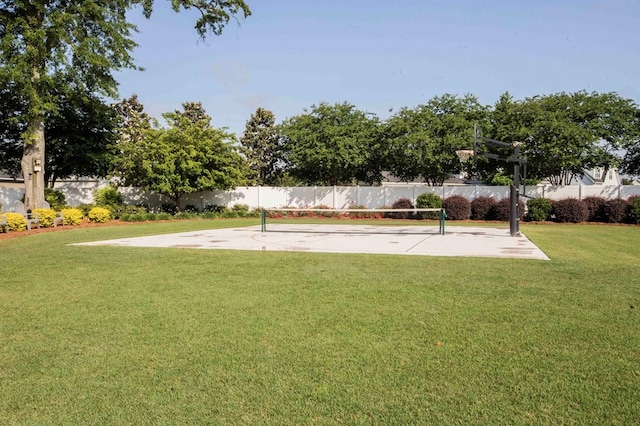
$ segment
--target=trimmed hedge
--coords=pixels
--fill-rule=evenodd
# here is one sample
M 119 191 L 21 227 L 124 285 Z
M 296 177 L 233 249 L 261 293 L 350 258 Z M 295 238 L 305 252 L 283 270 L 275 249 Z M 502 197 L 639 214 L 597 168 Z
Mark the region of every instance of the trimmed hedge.
M 112 217 L 111 212 L 109 209 L 102 207 L 94 207 L 89 211 L 87 216 L 89 221 L 95 223 L 105 223 L 111 220 Z
M 510 221 L 510 198 L 503 198 L 495 204 L 493 211 L 495 220 L 502 221 Z M 519 217 L 521 220 L 524 218 L 525 206 L 523 201 L 519 200 L 518 202 L 519 208 Z
M 562 222 L 580 223 L 584 222 L 588 219 L 589 213 L 587 207 L 583 201 L 573 198 L 569 198 L 567 199 L 559 200 L 554 203 L 554 208 L 553 213 L 557 221 Z
M 396 201 L 392 204 L 392 209 L 411 209 L 415 208 L 413 203 L 410 199 L 406 198 L 401 198 Z M 411 219 L 415 218 L 414 213 L 410 212 L 400 212 L 396 213 L 389 213 L 390 217 L 396 219 Z
M 470 219 L 471 215 L 471 203 L 464 197 L 457 195 L 452 196 L 448 197 L 443 200 L 443 205 L 445 209 L 448 220 L 466 220 Z
M 604 206 L 606 201 L 603 197 L 593 196 L 583 198 L 583 202 L 587 208 L 588 212 L 588 216 L 587 221 L 592 222 L 605 222 L 604 215 Z
M 38 215 L 39 223 L 41 227 L 51 227 L 54 223 L 56 216 L 56 212 L 52 209 L 38 208 L 34 209 L 32 213 Z
M 25 231 L 27 228 L 27 222 L 24 216 L 21 214 L 13 212 L 7 212 L 3 214 L 5 214 L 8 226 L 11 231 Z
M 628 201 L 621 199 L 615 199 L 606 201 L 603 208 L 603 217 L 606 222 L 613 223 L 620 223 L 627 222 L 630 208 Z
M 81 223 L 84 216 L 82 210 L 75 208 L 67 208 L 61 210 L 64 220 L 64 225 L 78 225 Z
M 484 196 L 473 199 L 470 204 L 471 208 L 471 220 L 495 220 L 494 213 L 495 215 L 495 210 L 496 200 L 491 197 L 486 197 Z

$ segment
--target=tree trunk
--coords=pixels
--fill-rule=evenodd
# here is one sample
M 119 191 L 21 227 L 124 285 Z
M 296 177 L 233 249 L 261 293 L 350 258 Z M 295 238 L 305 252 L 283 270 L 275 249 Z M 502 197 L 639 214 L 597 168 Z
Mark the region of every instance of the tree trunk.
M 34 119 L 30 124 L 29 137 L 25 139 L 23 146 L 23 154 L 21 162 L 23 176 L 25 187 L 25 210 L 31 210 L 41 207 L 44 201 L 44 190 L 45 186 L 44 173 L 45 142 L 44 123 L 44 119 Z

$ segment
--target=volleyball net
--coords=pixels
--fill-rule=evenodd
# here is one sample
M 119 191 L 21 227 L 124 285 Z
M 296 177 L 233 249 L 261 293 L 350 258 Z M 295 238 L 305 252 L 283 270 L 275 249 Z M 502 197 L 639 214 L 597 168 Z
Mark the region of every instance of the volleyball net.
M 366 219 L 391 218 L 401 219 L 423 217 L 437 220 L 439 225 L 438 234 L 445 235 L 446 217 L 446 213 L 444 208 L 422 208 L 400 209 L 379 208 L 375 209 L 353 208 L 344 209 L 322 208 L 263 208 L 261 211 L 261 232 L 268 232 L 267 222 L 272 223 L 276 219 L 282 219 L 307 218 L 316 217 L 314 218 L 326 217 Z

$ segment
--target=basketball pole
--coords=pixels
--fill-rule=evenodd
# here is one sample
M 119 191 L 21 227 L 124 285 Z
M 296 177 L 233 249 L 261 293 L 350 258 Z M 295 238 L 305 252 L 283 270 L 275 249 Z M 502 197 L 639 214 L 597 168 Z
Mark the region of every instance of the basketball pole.
M 514 163 L 514 181 L 510 186 L 509 197 L 510 213 L 509 211 L 510 233 L 511 236 L 520 236 L 519 226 L 520 216 L 519 208 L 520 168 L 520 164 L 526 164 L 527 158 L 520 158 L 520 148 L 521 142 L 517 142 L 509 143 L 484 137 L 478 135 L 477 123 L 474 123 L 474 157 L 480 156 L 491 159 L 496 159 Z M 478 153 L 479 143 L 490 146 L 508 148 L 513 148 L 513 157 L 503 158 L 496 154 L 488 153 Z

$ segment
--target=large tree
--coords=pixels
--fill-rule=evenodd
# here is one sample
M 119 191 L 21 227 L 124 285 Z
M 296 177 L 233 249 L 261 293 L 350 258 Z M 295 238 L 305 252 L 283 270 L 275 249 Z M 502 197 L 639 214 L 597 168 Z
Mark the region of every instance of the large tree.
M 279 177 L 281 171 L 282 161 L 282 155 L 279 142 L 279 135 L 275 125 L 275 117 L 273 112 L 259 107 L 246 123 L 245 131 L 240 139 L 243 153 L 247 161 L 250 171 L 250 183 L 260 185 L 272 185 L 276 183 Z
M 317 106 L 313 105 L 310 112 L 290 118 L 281 125 L 284 156 L 288 166 L 287 170 L 292 176 L 309 185 L 331 185 L 354 184 L 360 181 L 368 183 L 379 182 L 381 178 L 380 171 L 380 126 L 376 117 L 357 109 L 349 103 L 332 104 L 322 103 Z
M 117 116 L 114 110 L 99 97 L 89 93 L 81 92 L 63 84 L 58 84 L 53 90 L 58 103 L 56 114 L 47 113 L 45 123 L 45 131 L 48 141 L 43 170 L 45 183 L 49 186 L 53 186 L 56 180 L 76 176 L 106 177 L 109 172 L 116 135 L 114 131 Z M 0 112 L 0 168 L 15 176 L 20 175 L 23 149 L 22 135 L 26 124 L 20 120 L 25 106 L 10 90 L 0 89 L 0 101 L 5 107 Z
M 246 183 L 246 164 L 234 145 L 237 141 L 234 135 L 210 125 L 210 118 L 199 103 L 184 103 L 182 111 L 176 111 L 162 115 L 168 124 L 168 128 L 156 127 L 146 129 L 142 126 L 140 136 L 134 143 L 127 143 L 120 145 L 119 162 L 117 169 L 124 184 L 143 187 L 147 190 L 170 196 L 179 210 L 182 196 L 199 191 L 218 189 L 226 190 Z
M 138 29 L 125 18 L 129 10 L 140 5 L 144 15 L 150 17 L 154 0 L 110 0 L 100 1 L 32 0 L 13 0 L 0 3 L 0 81 L 5 82 L 24 107 L 20 116 L 24 129 L 22 133 L 23 149 L 21 164 L 25 185 L 25 205 L 30 209 L 37 207 L 44 201 L 45 131 L 47 115 L 59 113 L 59 101 L 53 89 L 58 81 L 84 92 L 114 97 L 116 93 L 117 83 L 112 75 L 114 71 L 124 68 L 136 68 L 131 53 L 136 44 L 130 36 Z M 194 27 L 202 38 L 210 33 L 219 34 L 232 17 L 242 13 L 246 18 L 251 12 L 243 0 L 171 0 L 171 6 L 176 11 L 194 8 L 201 13 Z
M 385 140 L 388 151 L 386 168 L 395 176 L 404 181 L 420 179 L 431 185 L 442 185 L 446 179 L 461 171 L 462 165 L 457 151 L 468 149 L 473 138 L 473 123 L 477 121 L 486 121 L 488 110 L 478 102 L 477 98 L 471 95 L 462 97 L 446 94 L 432 99 L 425 105 L 421 105 L 413 109 L 404 108 L 387 120 L 385 127 Z
M 574 178 L 582 175 L 585 169 L 600 167 L 607 169 L 618 165 L 620 160 L 617 150 L 628 146 L 631 141 L 638 140 L 638 115 L 638 108 L 632 100 L 621 98 L 617 93 L 589 93 L 583 91 L 574 93 L 559 93 L 529 98 L 522 101 L 515 101 L 507 94 L 503 95 L 496 105 L 492 117 L 493 124 L 484 135 L 507 142 L 522 142 L 522 153 L 528 157 L 527 167 L 529 176 L 535 179 L 546 179 L 555 185 L 569 184 Z

